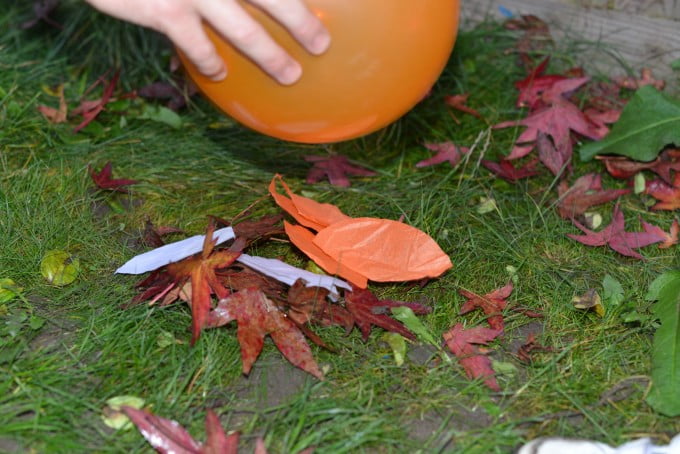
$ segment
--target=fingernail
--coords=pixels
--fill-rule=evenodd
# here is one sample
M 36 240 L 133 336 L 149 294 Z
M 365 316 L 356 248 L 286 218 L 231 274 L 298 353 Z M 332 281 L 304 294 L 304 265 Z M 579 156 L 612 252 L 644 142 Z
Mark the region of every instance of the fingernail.
M 210 79 L 215 82 L 217 82 L 221 81 L 225 79 L 227 75 L 227 71 L 226 68 L 222 68 L 221 71 L 216 74 L 217 75 L 210 76 Z
M 277 80 L 282 84 L 286 85 L 290 85 L 296 82 L 300 77 L 302 73 L 302 69 L 300 65 L 296 62 L 292 62 L 286 66 L 282 72 L 278 75 Z
M 315 54 L 320 54 L 326 51 L 330 45 L 331 39 L 330 35 L 327 33 L 322 33 L 315 37 L 312 42 L 310 47 L 310 51 Z

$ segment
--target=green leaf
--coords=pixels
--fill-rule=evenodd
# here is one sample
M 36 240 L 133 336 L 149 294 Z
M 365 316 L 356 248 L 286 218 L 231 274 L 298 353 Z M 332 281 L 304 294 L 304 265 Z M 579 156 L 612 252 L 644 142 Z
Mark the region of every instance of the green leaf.
M 406 353 L 407 346 L 404 338 L 400 334 L 392 332 L 385 332 L 382 336 L 382 340 L 386 342 L 392 349 L 395 360 L 395 364 L 399 366 L 403 365 Z
M 580 149 L 580 156 L 583 161 L 588 161 L 598 154 L 611 154 L 622 155 L 638 161 L 650 161 L 656 158 L 663 148 L 670 144 L 680 145 L 680 101 L 668 98 L 651 86 L 646 86 L 639 89 L 625 107 L 620 117 L 606 138 L 600 141 L 586 144 Z
M 680 271 L 672 271 L 666 273 L 656 280 L 663 283 L 658 292 L 658 301 L 655 305 L 654 312 L 656 317 L 661 321 L 661 325 L 657 330 L 654 336 L 652 356 L 652 385 L 646 402 L 656 411 L 671 417 L 680 416 L 680 277 Z
M 606 275 L 603 280 L 602 284 L 603 288 L 603 293 L 602 298 L 611 306 L 617 306 L 624 301 L 624 290 L 620 282 L 611 276 L 610 275 Z
M 22 288 L 18 287 L 15 282 L 11 279 L 7 278 L 2 278 L 4 279 L 0 279 L 0 303 L 7 302 L 15 298 L 22 290 Z
M 176 129 L 180 128 L 182 125 L 182 119 L 178 114 L 170 109 L 163 106 L 155 106 L 146 104 L 142 113 L 138 118 L 142 119 L 146 119 L 166 124 Z
M 46 253 L 41 261 L 40 268 L 41 273 L 52 285 L 63 286 L 72 283 L 76 278 L 80 269 L 79 260 L 73 257 L 67 252 L 59 250 L 51 250 Z
M 433 335 L 422 323 L 418 317 L 415 314 L 412 309 L 406 306 L 400 306 L 391 308 L 392 313 L 396 319 L 400 321 L 422 341 L 435 346 L 439 346 Z

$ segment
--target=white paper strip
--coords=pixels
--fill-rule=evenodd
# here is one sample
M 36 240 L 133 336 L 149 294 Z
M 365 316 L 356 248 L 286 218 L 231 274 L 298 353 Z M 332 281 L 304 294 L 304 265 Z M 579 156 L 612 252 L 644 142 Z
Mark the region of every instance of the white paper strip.
M 170 263 L 176 262 L 201 251 L 204 243 L 205 235 L 197 235 L 192 237 L 162 246 L 134 257 L 119 268 L 114 272 L 120 274 L 142 274 L 157 269 Z M 213 238 L 217 240 L 216 244 L 220 244 L 234 238 L 234 232 L 231 226 L 214 231 Z
M 338 288 L 351 290 L 351 286 L 343 280 L 330 276 L 317 274 L 298 268 L 276 259 L 271 259 L 243 254 L 236 260 L 251 268 L 288 285 L 293 285 L 297 279 L 303 279 L 308 287 L 313 286 L 325 288 L 331 292 L 331 296 L 335 299 L 339 296 Z M 205 235 L 197 235 L 186 239 L 165 245 L 134 257 L 119 268 L 114 272 L 120 274 L 142 274 L 157 269 L 170 263 L 178 261 L 202 251 Z M 216 245 L 235 238 L 232 227 L 227 227 L 214 232 L 212 237 L 217 239 Z
M 333 296 L 338 297 L 338 287 L 349 290 L 351 290 L 351 286 L 346 282 L 332 276 L 316 274 L 293 266 L 279 260 L 243 254 L 236 260 L 247 266 L 288 285 L 293 285 L 297 279 L 303 279 L 308 287 L 312 286 L 325 288 L 329 290 Z

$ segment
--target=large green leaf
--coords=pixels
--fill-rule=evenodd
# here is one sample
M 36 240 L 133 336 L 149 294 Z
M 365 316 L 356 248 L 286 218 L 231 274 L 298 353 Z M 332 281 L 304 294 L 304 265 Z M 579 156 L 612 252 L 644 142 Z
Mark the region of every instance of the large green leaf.
M 657 411 L 668 416 L 680 416 L 680 271 L 671 271 L 663 274 L 652 284 L 652 288 L 658 288 L 658 301 L 655 305 L 655 315 L 662 323 L 654 335 L 652 363 L 652 386 L 646 402 Z
M 680 101 L 668 98 L 651 86 L 646 86 L 639 89 L 625 107 L 619 119 L 610 132 L 603 140 L 586 144 L 580 150 L 580 156 L 583 161 L 591 160 L 596 154 L 611 154 L 622 155 L 638 161 L 650 161 L 656 158 L 663 148 L 671 144 L 680 145 Z

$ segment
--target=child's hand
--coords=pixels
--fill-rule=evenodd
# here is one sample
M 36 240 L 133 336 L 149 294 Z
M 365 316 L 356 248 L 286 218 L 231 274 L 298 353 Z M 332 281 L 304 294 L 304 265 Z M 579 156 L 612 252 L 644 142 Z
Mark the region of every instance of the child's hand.
M 301 66 L 272 39 L 260 23 L 255 20 L 234 0 L 86 0 L 94 7 L 105 13 L 124 20 L 154 29 L 167 35 L 175 44 L 196 66 L 202 74 L 214 80 L 223 79 L 227 73 L 227 68 L 203 29 L 202 21 L 209 23 L 213 28 L 255 62 L 266 72 L 283 84 L 291 84 L 298 80 L 302 71 Z M 330 43 L 330 36 L 321 22 L 305 5 L 302 0 L 248 0 L 254 5 L 260 7 L 288 29 L 293 36 L 312 54 L 320 54 L 326 50 Z

